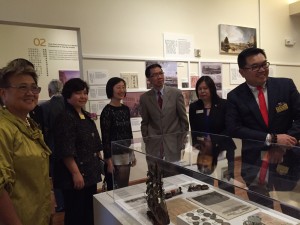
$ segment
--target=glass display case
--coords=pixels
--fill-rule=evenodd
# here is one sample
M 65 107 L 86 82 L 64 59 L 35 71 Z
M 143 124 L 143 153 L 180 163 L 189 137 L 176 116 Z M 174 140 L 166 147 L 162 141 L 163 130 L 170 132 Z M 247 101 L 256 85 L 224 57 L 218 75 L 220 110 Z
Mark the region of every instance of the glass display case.
M 112 142 L 112 152 L 115 169 L 113 180 L 113 190 L 96 195 L 94 201 L 95 224 L 105 224 L 103 215 L 107 215 L 111 212 L 111 217 L 115 219 L 115 223 L 110 220 L 111 224 L 132 224 L 176 224 L 181 225 L 200 224 L 300 224 L 300 185 L 299 181 L 300 173 L 300 147 L 283 146 L 252 140 L 233 139 L 226 136 L 203 133 L 187 132 Z M 102 201 L 104 196 L 111 202 Z M 100 213 L 105 207 L 106 214 Z

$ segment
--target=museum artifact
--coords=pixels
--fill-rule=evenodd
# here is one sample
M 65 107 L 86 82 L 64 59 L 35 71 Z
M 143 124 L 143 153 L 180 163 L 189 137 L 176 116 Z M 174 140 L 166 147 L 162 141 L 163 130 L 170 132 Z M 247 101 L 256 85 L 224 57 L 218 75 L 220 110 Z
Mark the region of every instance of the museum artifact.
M 208 190 L 209 189 L 208 185 L 199 185 L 201 184 L 194 185 L 190 184 L 192 185 L 189 185 L 188 190 L 188 192 L 198 191 L 203 190 Z
M 163 187 L 162 174 L 157 164 L 153 165 L 149 165 L 149 170 L 147 173 L 147 179 L 146 183 L 147 187 L 146 192 L 147 197 L 146 197 L 149 210 L 147 212 L 148 217 L 151 219 L 154 225 L 166 225 L 170 223 L 170 220 L 165 200 L 165 195 Z
M 168 199 L 181 194 L 183 193 L 181 187 L 178 187 L 178 188 L 171 190 L 165 193 L 165 199 Z

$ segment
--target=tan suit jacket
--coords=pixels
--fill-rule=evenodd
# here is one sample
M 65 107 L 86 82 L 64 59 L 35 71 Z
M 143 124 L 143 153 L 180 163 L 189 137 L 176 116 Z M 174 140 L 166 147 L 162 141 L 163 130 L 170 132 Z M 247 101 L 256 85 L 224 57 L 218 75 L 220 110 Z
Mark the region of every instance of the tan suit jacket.
M 176 161 L 180 159 L 180 151 L 184 146 L 184 142 L 187 132 L 189 129 L 189 125 L 185 107 L 183 95 L 179 89 L 165 86 L 163 90 L 163 104 L 161 110 L 158 104 L 156 91 L 153 89 L 143 94 L 140 99 L 142 120 L 141 125 L 141 131 L 145 141 L 146 147 L 146 153 L 160 158 L 160 146 L 163 146 L 164 155 L 166 160 L 171 161 Z

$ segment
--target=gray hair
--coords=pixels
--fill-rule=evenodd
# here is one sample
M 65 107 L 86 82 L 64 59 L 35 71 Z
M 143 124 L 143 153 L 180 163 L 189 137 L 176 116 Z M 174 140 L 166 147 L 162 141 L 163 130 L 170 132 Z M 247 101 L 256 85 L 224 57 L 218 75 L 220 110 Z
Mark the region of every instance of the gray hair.
M 35 70 L 33 64 L 27 60 L 23 59 L 15 59 L 8 63 L 7 66 L 2 68 L 0 74 L 0 86 L 1 88 L 5 88 L 9 86 L 10 84 L 10 78 L 15 75 L 30 75 L 33 79 L 36 84 L 37 84 L 38 79 L 38 75 L 37 75 Z
M 52 79 L 48 85 L 48 89 L 50 93 L 51 92 L 52 95 L 61 94 L 63 87 L 63 85 L 61 81 L 57 79 L 53 79 L 53 81 Z

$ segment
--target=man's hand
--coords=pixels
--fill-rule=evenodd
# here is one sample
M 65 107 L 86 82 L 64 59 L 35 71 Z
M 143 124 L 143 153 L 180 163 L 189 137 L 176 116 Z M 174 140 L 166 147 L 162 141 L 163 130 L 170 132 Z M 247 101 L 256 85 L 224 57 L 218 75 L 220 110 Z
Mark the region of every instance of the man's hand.
M 269 163 L 273 164 L 277 164 L 282 162 L 283 161 L 283 157 L 286 151 L 286 149 L 282 147 L 278 146 L 272 146 L 269 151 Z
M 277 144 L 287 146 L 293 147 L 294 146 L 298 143 L 297 142 L 296 138 L 292 137 L 292 136 L 285 134 L 277 134 Z

